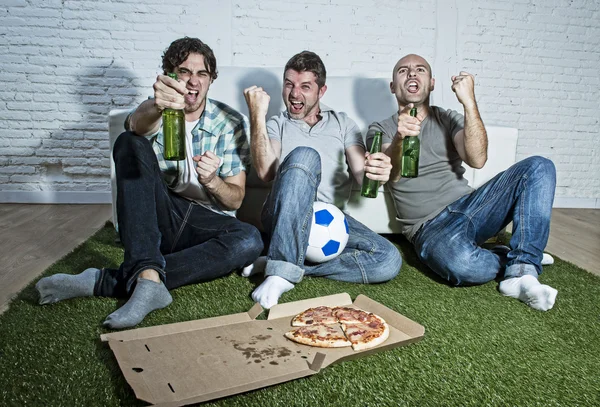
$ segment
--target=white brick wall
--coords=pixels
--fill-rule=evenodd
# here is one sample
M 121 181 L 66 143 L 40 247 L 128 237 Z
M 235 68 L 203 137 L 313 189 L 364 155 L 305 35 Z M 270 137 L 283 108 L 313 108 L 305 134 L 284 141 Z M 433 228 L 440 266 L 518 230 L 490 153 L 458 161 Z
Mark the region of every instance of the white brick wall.
M 550 158 L 557 167 L 557 203 L 566 203 L 587 200 L 599 208 L 600 185 L 600 2 L 575 0 L 540 2 L 524 1 L 477 1 L 477 6 L 469 9 L 459 34 L 464 40 L 459 52 L 465 68 L 477 74 L 477 94 L 482 115 L 486 121 L 508 126 L 515 126 L 519 128 L 518 160 L 536 154 Z
M 507 0 L 503 1 L 439 0 L 312 0 L 308 1 L 252 0 L 209 1 L 159 0 L 3 0 L 0 9 L 0 201 L 110 202 L 109 162 L 107 114 L 110 109 L 135 105 L 150 94 L 163 50 L 173 40 L 185 35 L 200 37 L 214 49 L 220 65 L 253 66 L 282 66 L 292 54 L 307 48 L 321 54 L 330 75 L 360 75 L 388 77 L 395 61 L 404 54 L 417 51 L 431 61 L 437 81 L 434 102 L 447 107 L 458 108 L 449 86 L 449 76 L 462 69 L 477 74 L 477 96 L 485 123 L 519 127 L 518 160 L 537 153 L 553 159 L 558 169 L 557 203 L 562 206 L 600 207 L 600 112 L 600 10 L 596 0 Z

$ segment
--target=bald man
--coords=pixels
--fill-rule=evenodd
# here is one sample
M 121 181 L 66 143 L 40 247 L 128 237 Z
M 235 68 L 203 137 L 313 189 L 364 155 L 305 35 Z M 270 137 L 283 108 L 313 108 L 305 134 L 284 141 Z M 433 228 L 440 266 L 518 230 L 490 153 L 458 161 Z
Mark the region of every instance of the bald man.
M 553 162 L 543 157 L 530 157 L 517 163 L 476 190 L 471 189 L 464 177 L 463 162 L 474 168 L 482 168 L 487 161 L 488 139 L 475 98 L 473 75 L 463 72 L 451 78 L 452 88 L 464 111 L 460 113 L 430 105 L 430 95 L 435 86 L 430 65 L 422 56 L 411 54 L 400 59 L 394 67 L 390 88 L 398 102 L 398 112 L 385 120 L 371 124 L 367 136 L 367 145 L 371 144 L 375 131 L 383 132 L 383 150 L 391 159 L 393 168 L 387 185 L 394 197 L 398 217 L 404 234 L 414 246 L 418 257 L 436 273 L 452 285 L 468 285 L 481 284 L 500 278 L 499 290 L 502 294 L 519 299 L 534 309 L 546 311 L 553 307 L 558 290 L 538 282 L 544 249 L 548 240 L 551 212 L 555 189 L 556 177 Z M 402 139 L 418 135 L 421 144 L 418 178 L 401 178 Z M 513 227 L 509 248 L 504 246 L 491 250 L 483 249 L 481 245 L 513 221 Z M 417 107 L 417 117 L 412 117 L 409 113 L 412 107 Z

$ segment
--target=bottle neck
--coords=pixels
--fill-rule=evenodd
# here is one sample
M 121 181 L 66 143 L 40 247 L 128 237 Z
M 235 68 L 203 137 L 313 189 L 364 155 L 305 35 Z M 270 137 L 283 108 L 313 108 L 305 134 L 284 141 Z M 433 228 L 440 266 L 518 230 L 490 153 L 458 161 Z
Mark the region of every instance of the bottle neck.
M 422 121 L 427 117 L 429 116 L 430 111 L 430 107 L 428 103 L 421 103 L 423 104 L 416 105 L 413 107 L 417 109 L 417 117 Z M 407 105 L 401 105 L 399 104 L 398 114 L 403 110 L 405 109 Z
M 379 152 L 381 152 L 382 138 L 381 133 L 377 133 L 374 137 L 370 151 L 371 154 Z

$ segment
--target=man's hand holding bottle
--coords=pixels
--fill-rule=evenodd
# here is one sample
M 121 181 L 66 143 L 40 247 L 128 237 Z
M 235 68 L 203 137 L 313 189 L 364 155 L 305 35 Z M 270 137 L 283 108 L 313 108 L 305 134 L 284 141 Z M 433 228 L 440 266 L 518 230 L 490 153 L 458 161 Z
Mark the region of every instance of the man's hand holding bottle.
M 153 86 L 154 92 L 154 102 L 157 109 L 161 112 L 165 109 L 168 108 L 179 110 L 183 110 L 185 107 L 185 101 L 184 97 L 188 92 L 184 83 L 177 80 L 173 79 L 166 75 L 158 75 L 157 79 Z

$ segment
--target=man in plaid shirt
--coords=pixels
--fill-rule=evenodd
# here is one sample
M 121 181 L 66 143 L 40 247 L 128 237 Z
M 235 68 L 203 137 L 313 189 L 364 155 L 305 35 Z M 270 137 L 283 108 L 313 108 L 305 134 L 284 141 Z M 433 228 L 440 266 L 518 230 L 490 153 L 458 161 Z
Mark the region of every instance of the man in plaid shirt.
M 186 285 L 215 279 L 252 263 L 264 248 L 257 228 L 235 219 L 234 211 L 240 207 L 244 196 L 247 167 L 250 161 L 247 135 L 248 129 L 247 118 L 223 103 L 207 98 L 207 92 L 218 74 L 213 51 L 199 39 L 185 37 L 173 42 L 165 52 L 162 61 L 163 75 L 159 75 L 154 85 L 154 98 L 144 101 L 128 118 L 126 126 L 130 131 L 121 134 L 115 143 L 113 152 L 117 182 L 117 208 L 120 237 L 125 249 L 124 260 L 119 269 L 90 268 L 77 275 L 58 274 L 41 280 L 37 283 L 41 305 L 81 296 L 130 297 L 125 304 L 107 317 L 103 325 L 115 329 L 136 326 L 151 311 L 168 306 L 173 300 L 168 290 Z M 186 159 L 182 161 L 165 161 L 163 154 L 162 111 L 167 108 L 184 109 L 186 124 Z M 178 81 L 165 76 L 175 71 Z

